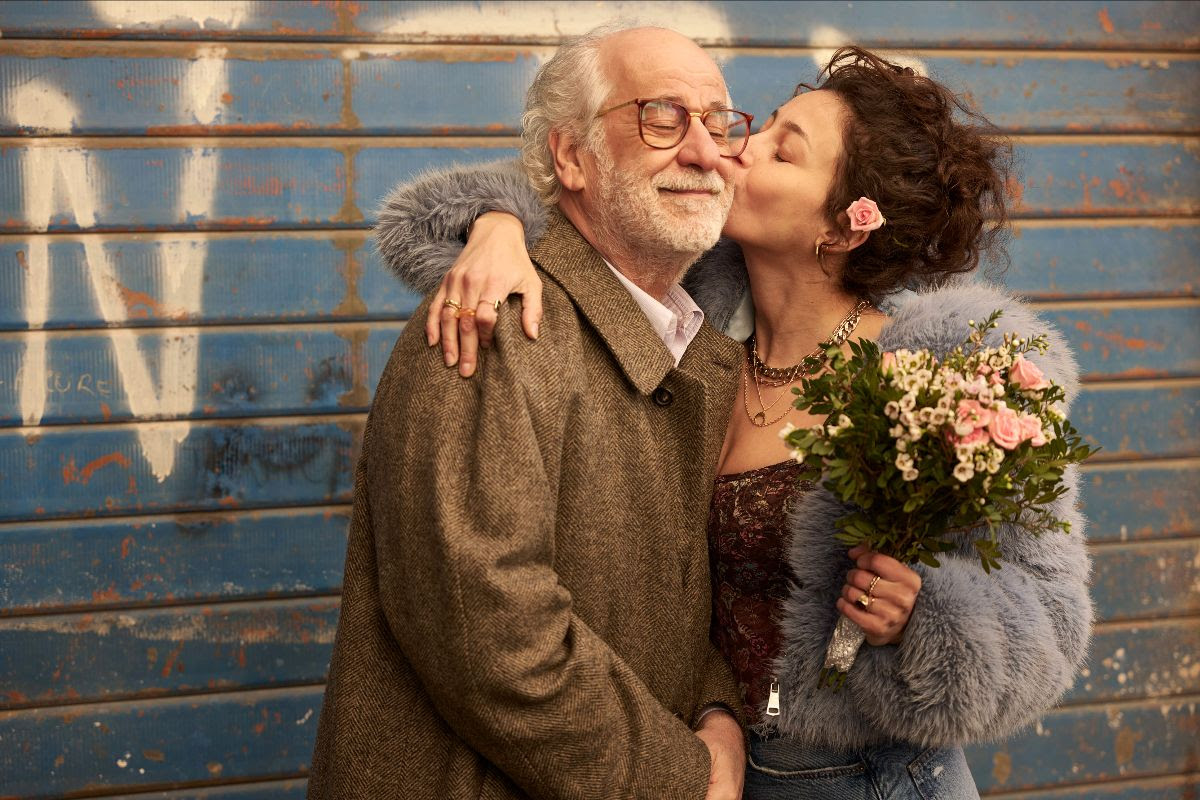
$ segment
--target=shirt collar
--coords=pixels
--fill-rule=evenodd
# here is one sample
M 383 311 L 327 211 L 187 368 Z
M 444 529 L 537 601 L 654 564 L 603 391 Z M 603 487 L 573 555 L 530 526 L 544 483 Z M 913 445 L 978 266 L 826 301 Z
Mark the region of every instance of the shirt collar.
M 653 297 L 624 275 L 605 259 L 605 263 L 620 282 L 629 292 L 650 323 L 655 332 L 671 352 L 677 367 L 682 359 L 684 353 L 699 331 L 704 320 L 704 313 L 678 282 L 672 285 L 662 300 Z

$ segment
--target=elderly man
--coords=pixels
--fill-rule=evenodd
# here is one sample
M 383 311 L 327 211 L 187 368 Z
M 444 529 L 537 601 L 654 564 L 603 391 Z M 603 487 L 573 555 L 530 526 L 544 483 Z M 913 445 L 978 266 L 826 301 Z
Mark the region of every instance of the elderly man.
M 743 147 L 750 121 L 728 108 L 727 90 L 716 64 L 690 40 L 663 29 L 631 29 L 566 44 L 542 69 L 529 92 L 522 157 L 532 182 L 557 210 L 532 256 L 545 283 L 543 326 L 554 333 L 533 342 L 522 335 L 517 310 L 499 313 L 494 346 L 469 382 L 444 367 L 417 325 L 405 329 L 379 382 L 357 471 L 342 610 L 309 785 L 310 798 L 607 798 L 661 800 L 740 796 L 743 756 L 741 732 L 731 712 L 739 695 L 726 666 L 709 641 L 710 598 L 704 525 L 716 461 L 740 364 L 739 348 L 702 323 L 702 314 L 677 283 L 685 268 L 716 241 L 732 197 L 722 166 Z M 469 309 L 448 297 L 447 313 L 493 315 L 504 306 L 499 298 Z

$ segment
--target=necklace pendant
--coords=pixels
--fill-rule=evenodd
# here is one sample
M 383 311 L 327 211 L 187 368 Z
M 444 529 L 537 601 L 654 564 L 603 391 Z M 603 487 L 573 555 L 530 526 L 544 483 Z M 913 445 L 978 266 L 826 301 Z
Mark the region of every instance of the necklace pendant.
M 764 412 L 760 411 L 755 414 L 752 419 L 752 424 L 758 427 L 765 427 L 767 423 L 766 422 L 766 416 Z

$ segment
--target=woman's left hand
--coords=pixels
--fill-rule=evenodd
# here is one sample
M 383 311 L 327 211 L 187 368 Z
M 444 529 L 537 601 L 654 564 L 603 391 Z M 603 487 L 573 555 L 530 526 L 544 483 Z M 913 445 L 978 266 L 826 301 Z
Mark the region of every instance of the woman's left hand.
M 850 550 L 849 555 L 856 563 L 856 567 L 848 572 L 846 583 L 837 602 L 838 610 L 862 628 L 866 635 L 866 642 L 875 646 L 898 643 L 911 616 L 921 585 L 920 575 L 895 559 L 870 550 L 863 544 Z M 869 594 L 866 608 L 858 601 Z

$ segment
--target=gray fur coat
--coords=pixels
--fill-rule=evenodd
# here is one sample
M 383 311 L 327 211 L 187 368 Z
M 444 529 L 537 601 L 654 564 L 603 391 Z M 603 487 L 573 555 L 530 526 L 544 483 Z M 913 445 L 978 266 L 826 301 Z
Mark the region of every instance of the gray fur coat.
M 766 723 L 811 745 L 850 750 L 898 740 L 922 746 L 950 746 L 1004 738 L 1043 715 L 1070 686 L 1086 655 L 1093 613 L 1087 587 L 1090 564 L 1084 541 L 1085 522 L 1077 508 L 1077 470 L 1065 475 L 1070 491 L 1056 503 L 1055 514 L 1071 523 L 1071 534 L 1048 533 L 1036 538 L 1016 526 L 1005 526 L 998 535 L 1004 558 L 1002 569 L 985 575 L 968 541 L 959 551 L 942 555 L 939 569 L 915 565 L 924 583 L 900 646 L 863 646 L 841 692 L 817 688 L 818 673 L 838 615 L 834 604 L 851 564 L 844 546 L 833 539 L 834 522 L 849 510 L 823 488 L 804 494 L 793 513 L 790 561 L 795 583 L 782 611 L 783 646 L 774 671 L 781 686 L 781 715 Z M 465 227 L 484 210 L 508 210 L 523 219 L 530 244 L 540 236 L 547 216 L 514 161 L 431 173 L 394 190 L 383 207 L 375 234 L 382 257 L 407 284 L 424 293 L 434 289 L 461 249 Z M 1036 360 L 1046 376 L 1065 388 L 1068 402 L 1078 393 L 1078 370 L 1062 336 L 1020 301 L 998 288 L 961 280 L 949 287 L 901 296 L 889 308 L 891 319 L 877 342 L 883 350 L 927 348 L 942 354 L 966 337 L 969 319 L 981 320 L 997 307 L 1004 311 L 999 332 L 1046 333 L 1052 348 Z M 724 240 L 694 266 L 683 283 L 716 329 L 726 330 L 749 284 L 737 244 Z

